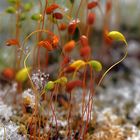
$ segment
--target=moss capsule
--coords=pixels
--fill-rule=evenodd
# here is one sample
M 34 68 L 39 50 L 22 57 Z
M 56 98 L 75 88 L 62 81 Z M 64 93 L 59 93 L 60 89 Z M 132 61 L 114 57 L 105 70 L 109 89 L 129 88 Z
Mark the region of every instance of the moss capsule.
M 30 72 L 31 68 L 29 66 L 28 68 L 24 68 L 18 71 L 16 75 L 16 77 L 15 77 L 18 82 L 22 82 L 22 83 L 26 81 L 28 78 L 28 72 Z
M 60 78 L 55 81 L 55 83 L 58 83 L 64 85 L 66 84 L 68 80 L 66 80 L 68 79 L 64 76 Z
M 53 12 L 53 17 L 58 20 L 59 20 L 63 19 L 63 15 L 59 12 L 55 12 L 54 14 Z
M 70 66 L 71 67 L 76 68 L 80 68 L 80 67 L 85 65 L 86 63 L 82 60 L 77 60 L 73 62 Z
M 75 81 L 71 81 L 67 83 L 66 87 L 66 91 L 69 93 L 76 87 L 82 87 L 83 84 L 81 80 L 73 80 Z
M 48 51 L 52 51 L 53 49 L 52 44 L 51 46 L 50 40 L 49 40 L 45 39 L 47 40 L 42 41 L 41 40 L 38 44 L 39 47 L 43 47 L 47 49 Z
M 90 57 L 91 52 L 91 48 L 88 46 L 80 48 L 80 56 L 84 58 L 86 58 Z
M 68 26 L 64 23 L 61 23 L 59 26 L 59 30 L 64 31 L 67 27 Z
M 68 27 L 68 33 L 71 35 L 73 35 L 76 29 L 77 24 L 75 23 L 77 22 L 73 22 L 69 24 Z
M 71 52 L 75 46 L 75 42 L 76 41 L 72 40 L 70 41 L 64 45 L 63 50 L 65 52 Z
M 117 41 L 124 41 L 127 45 L 126 40 L 123 34 L 117 31 L 112 31 L 108 33 L 108 37 L 109 37 L 114 40 Z
M 51 90 L 54 88 L 55 84 L 53 81 L 49 81 L 45 86 L 45 89 L 46 91 Z
M 14 4 L 18 1 L 16 0 L 7 0 L 9 3 Z
M 7 79 L 12 80 L 14 78 L 15 74 L 15 73 L 14 69 L 10 68 L 6 68 L 2 71 L 2 75 Z
M 40 13 L 36 13 L 32 15 L 31 18 L 33 20 L 37 21 L 42 20 L 42 15 Z
M 19 45 L 19 41 L 16 39 L 10 39 L 6 41 L 6 45 L 9 46 L 15 45 Z
M 88 14 L 87 21 L 87 22 L 90 26 L 91 25 L 95 22 L 95 17 L 96 17 L 95 13 L 91 12 Z
M 6 11 L 7 13 L 12 14 L 16 13 L 16 9 L 13 7 L 11 6 L 7 8 Z
M 90 9 L 95 8 L 98 4 L 98 2 L 97 1 L 93 1 L 89 3 L 88 2 L 87 8 Z
M 95 60 L 92 60 L 87 63 L 97 72 L 100 72 L 102 69 L 102 65 L 99 61 Z
M 54 3 L 52 4 L 48 7 L 46 9 L 46 14 L 50 14 L 55 10 L 60 7 L 59 6 L 59 5 Z
M 26 11 L 30 11 L 33 5 L 31 2 L 27 2 L 29 3 L 25 3 L 23 6 L 24 10 Z
M 83 48 L 84 47 L 85 47 L 89 45 L 88 42 L 88 38 L 84 35 L 83 34 L 80 38 L 80 42 Z

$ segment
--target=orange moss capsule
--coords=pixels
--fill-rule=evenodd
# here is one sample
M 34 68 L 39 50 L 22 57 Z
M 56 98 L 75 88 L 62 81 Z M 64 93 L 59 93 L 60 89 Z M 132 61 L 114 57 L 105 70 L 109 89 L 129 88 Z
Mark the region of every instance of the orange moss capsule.
M 95 21 L 95 17 L 96 17 L 95 13 L 90 12 L 88 15 L 87 19 L 87 23 L 90 25 L 92 25 Z
M 39 47 L 43 47 L 47 49 L 48 51 L 52 51 L 53 49 L 53 48 L 49 40 L 44 40 L 46 41 L 40 41 L 38 44 Z
M 87 8 L 90 9 L 95 8 L 98 4 L 98 2 L 97 1 L 93 1 L 89 3 L 88 2 Z
M 57 46 L 59 42 L 59 37 L 55 35 L 52 37 L 52 44 L 53 48 L 57 48 Z
M 11 68 L 6 68 L 2 71 L 2 75 L 7 79 L 10 80 L 14 79 L 15 75 L 15 71 Z
M 66 30 L 67 26 L 65 23 L 61 23 L 59 26 L 59 30 L 63 31 Z
M 53 17 L 58 20 L 59 20 L 63 19 L 63 15 L 59 12 L 55 12 L 54 14 L 53 12 Z
M 80 48 L 80 56 L 84 58 L 86 58 L 90 57 L 91 52 L 91 48 L 88 46 Z
M 50 14 L 55 10 L 60 7 L 58 6 L 60 5 L 53 3 L 55 4 L 52 4 L 48 7 L 46 9 L 46 14 Z
M 84 35 L 83 34 L 80 38 L 80 42 L 83 48 L 84 47 L 88 46 L 88 38 Z
M 75 87 L 82 87 L 83 83 L 81 82 L 83 81 L 77 80 L 69 82 L 68 82 L 66 86 L 66 90 L 69 94 Z
M 6 41 L 6 45 L 9 46 L 15 45 L 19 45 L 19 41 L 16 39 L 10 39 Z
M 64 45 L 63 50 L 64 52 L 68 52 L 68 53 L 72 51 L 75 46 L 75 42 L 76 41 L 72 40 L 70 41 Z

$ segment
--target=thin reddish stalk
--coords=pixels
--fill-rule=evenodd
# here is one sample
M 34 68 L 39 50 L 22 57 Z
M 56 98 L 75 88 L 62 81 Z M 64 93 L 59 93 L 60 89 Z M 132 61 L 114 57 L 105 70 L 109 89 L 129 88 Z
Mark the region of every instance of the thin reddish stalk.
M 83 114 L 84 111 L 85 105 L 86 89 L 86 76 L 87 70 L 87 66 L 85 66 L 84 72 L 83 83 L 83 87 L 81 88 L 83 88 L 82 101 L 82 113 Z M 79 138 L 80 140 L 80 136 L 82 135 L 82 129 L 84 128 L 81 127 L 80 132 L 79 135 L 80 133 Z M 83 116 L 81 117 L 82 119 L 83 120 L 83 117 L 85 116 L 81 115 Z M 83 126 L 83 121 L 82 122 L 82 125 L 81 126 Z
M 56 135 L 58 133 L 58 129 L 57 118 L 55 112 L 55 108 L 53 108 L 52 104 L 54 95 L 56 94 L 57 89 L 57 85 L 56 85 L 53 91 L 52 93 L 51 91 L 50 103 L 49 101 L 48 110 L 50 109 L 50 106 L 53 114 L 53 118 L 55 119 L 56 127 Z M 51 132 L 51 128 L 50 128 L 48 132 Z
M 76 23 L 77 21 L 78 16 L 80 9 L 81 5 L 82 7 L 82 2 L 85 0 L 81 0 L 77 11 L 76 14 L 75 19 L 76 17 Z
M 94 86 L 93 82 L 95 81 L 95 75 L 94 73 L 94 78 L 93 80 L 92 69 L 90 65 L 90 85 L 91 83 L 90 88 L 90 93 L 88 102 L 89 106 L 88 104 L 88 110 L 87 108 L 88 111 L 87 116 L 86 125 L 84 129 L 83 138 L 83 140 L 88 128 L 88 124 L 91 116 L 92 110 L 93 100 L 90 101 L 90 97 L 91 99 L 94 95 Z
M 37 50 L 37 54 L 38 60 L 37 58 L 38 62 L 38 69 L 40 70 L 41 69 L 40 58 L 40 48 L 39 46 Z M 47 0 L 46 1 L 45 6 L 43 12 L 42 25 L 41 30 L 43 30 L 44 26 L 45 17 L 45 13 L 47 5 Z M 43 32 L 40 32 L 38 38 L 38 42 L 40 40 L 42 33 Z M 40 0 L 40 7 L 42 10 L 42 2 Z
M 69 96 L 70 94 L 69 103 L 69 112 L 67 121 L 68 123 L 68 131 L 67 138 L 69 138 L 70 137 L 71 129 L 70 121 L 71 117 L 72 105 L 71 101 L 72 97 L 71 93 L 72 94 L 70 91 Z

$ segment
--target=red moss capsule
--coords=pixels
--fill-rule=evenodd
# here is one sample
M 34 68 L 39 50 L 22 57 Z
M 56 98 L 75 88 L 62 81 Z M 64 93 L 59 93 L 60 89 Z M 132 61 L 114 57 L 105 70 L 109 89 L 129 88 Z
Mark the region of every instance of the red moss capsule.
M 53 17 L 58 20 L 60 20 L 64 17 L 63 16 L 60 12 L 55 12 L 54 14 L 53 12 Z
M 10 39 L 6 41 L 6 45 L 9 46 L 15 45 L 19 45 L 19 41 L 16 39 Z
M 71 35 L 73 35 L 76 29 L 76 23 L 70 23 L 68 26 L 68 33 Z
M 96 17 L 95 13 L 90 12 L 88 15 L 87 19 L 87 23 L 90 25 L 92 25 L 95 21 L 95 17 Z
M 11 80 L 15 77 L 15 71 L 11 68 L 5 68 L 2 72 L 2 74 L 6 79 Z
M 88 46 L 80 48 L 80 56 L 84 58 L 89 58 L 91 53 L 91 48 Z
M 39 47 L 43 47 L 47 49 L 48 51 L 52 51 L 53 49 L 53 48 L 49 40 L 44 40 L 46 41 L 40 41 L 38 44 Z
M 52 4 L 48 7 L 46 9 L 46 14 L 50 14 L 55 10 L 60 7 L 58 6 L 60 5 L 53 3 L 55 4 Z
M 107 1 L 106 6 L 106 11 L 107 13 L 111 10 L 112 6 L 112 5 L 111 1 Z
M 68 26 L 68 33 L 71 35 L 73 35 L 75 32 L 77 24 L 77 23 L 81 22 L 77 19 L 72 21 L 71 21 Z
M 63 31 L 66 30 L 67 26 L 65 23 L 61 23 L 59 26 L 59 30 Z
M 69 82 L 68 82 L 66 86 L 66 90 L 69 94 L 75 87 L 82 87 L 83 83 L 81 82 L 83 81 L 77 80 Z
M 70 73 L 74 72 L 76 68 L 68 66 L 64 71 L 64 72 L 69 73 Z
M 80 42 L 83 48 L 84 47 L 88 46 L 88 38 L 84 35 L 83 34 L 80 38 Z
M 95 8 L 98 4 L 98 2 L 97 1 L 93 1 L 89 3 L 88 2 L 87 8 L 90 9 Z
M 76 41 L 72 40 L 70 41 L 64 45 L 63 50 L 64 52 L 68 52 L 68 53 L 72 51 L 75 46 L 75 42 Z

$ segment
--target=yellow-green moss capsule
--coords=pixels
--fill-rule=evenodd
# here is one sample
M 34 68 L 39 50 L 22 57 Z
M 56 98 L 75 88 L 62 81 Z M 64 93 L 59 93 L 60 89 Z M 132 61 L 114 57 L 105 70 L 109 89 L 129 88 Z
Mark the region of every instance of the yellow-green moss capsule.
M 42 19 L 42 15 L 40 13 L 35 13 L 37 14 L 33 14 L 31 17 L 32 20 L 38 21 Z
M 16 75 L 16 80 L 23 83 L 24 82 L 28 79 L 28 73 L 26 72 L 30 72 L 31 68 L 24 68 L 20 70 L 19 70 Z
M 64 84 L 68 83 L 67 82 L 67 78 L 64 76 L 60 78 L 55 81 L 55 83 Z
M 124 41 L 127 45 L 126 40 L 123 34 L 117 31 L 112 31 L 108 33 L 108 36 L 112 39 L 116 41 Z
M 92 60 L 87 63 L 97 72 L 100 72 L 102 69 L 102 65 L 99 61 L 95 60 Z
M 24 21 L 26 18 L 26 14 L 24 13 L 23 12 L 20 16 L 20 21 Z
M 14 4 L 18 1 L 16 0 L 7 0 L 9 3 Z
M 11 6 L 7 8 L 6 11 L 6 12 L 10 14 L 14 14 L 16 11 L 17 10 L 13 7 Z
M 74 1 L 74 0 L 70 0 L 70 1 L 73 5 Z
M 27 2 L 29 3 L 25 3 L 23 6 L 24 10 L 26 11 L 30 11 L 33 5 L 31 2 Z
M 51 90 L 54 88 L 55 83 L 53 81 L 49 81 L 45 86 L 45 89 L 46 91 Z
M 78 68 L 85 65 L 86 63 L 82 60 L 76 60 L 78 61 L 74 61 L 70 66 L 71 67 Z

